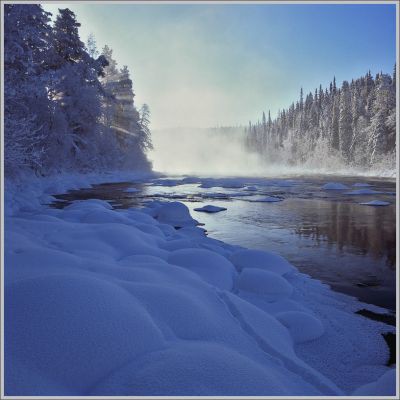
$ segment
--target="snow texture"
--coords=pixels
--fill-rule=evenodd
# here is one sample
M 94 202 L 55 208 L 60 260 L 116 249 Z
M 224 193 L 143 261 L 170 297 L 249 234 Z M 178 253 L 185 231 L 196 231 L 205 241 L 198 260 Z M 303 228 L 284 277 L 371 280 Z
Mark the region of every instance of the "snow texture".
M 233 286 L 233 282 L 236 272 L 233 264 L 224 257 L 209 250 L 203 249 L 190 249 L 185 248 L 171 252 L 168 258 L 168 262 L 188 269 L 197 274 L 207 282 L 221 289 L 231 290 Z
M 281 275 L 291 272 L 295 271 L 295 268 L 285 259 L 279 255 L 273 253 L 260 250 L 252 250 L 244 249 L 233 253 L 230 258 L 232 262 L 239 271 L 245 268 L 257 268 L 261 269 Z
M 283 278 L 280 275 L 256 268 L 246 268 L 241 273 L 238 280 L 237 288 L 242 291 L 246 291 L 264 295 L 268 300 L 275 301 L 283 297 L 288 297 L 292 294 L 293 290 L 292 286 Z
M 324 332 L 324 328 L 321 322 L 316 318 L 308 313 L 296 311 L 287 311 L 280 313 L 276 314 L 277 319 L 285 326 L 287 327 L 295 343 L 299 343 L 306 342 L 310 340 L 316 339 L 321 336 Z
M 279 255 L 265 251 L 242 249 L 207 237 L 184 205 L 176 202 L 151 202 L 143 209 L 113 210 L 107 202 L 98 200 L 78 201 L 63 209 L 50 208 L 44 204 L 55 191 L 102 181 L 122 180 L 121 176 L 73 176 L 27 180 L 23 186 L 7 180 L 5 204 L 5 395 L 16 396 L 28 395 L 45 396 L 157 396 L 251 396 L 314 396 L 362 394 L 395 395 L 395 371 L 387 366 L 388 350 L 380 333 L 391 331 L 391 327 L 353 314 L 359 308 L 372 308 L 347 296 L 332 292 L 328 287 L 298 272 L 295 267 Z
M 392 204 L 389 202 L 378 200 L 372 200 L 372 201 L 360 203 L 361 205 L 376 206 L 386 206 Z
M 396 369 L 394 368 L 388 371 L 384 374 L 377 380 L 361 387 L 355 390 L 352 394 L 354 396 L 392 396 L 396 391 Z
M 192 226 L 197 225 L 199 221 L 197 221 L 191 217 L 188 208 L 183 204 L 179 202 L 172 202 L 164 204 L 157 208 L 155 216 L 159 222 L 169 224 L 179 228 L 179 227 Z

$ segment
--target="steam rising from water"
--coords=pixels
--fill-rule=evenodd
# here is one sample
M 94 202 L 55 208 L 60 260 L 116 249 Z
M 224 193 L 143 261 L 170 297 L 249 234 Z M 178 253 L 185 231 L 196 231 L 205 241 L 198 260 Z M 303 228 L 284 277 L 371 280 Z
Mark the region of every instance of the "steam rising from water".
M 245 152 L 241 128 L 230 129 L 223 132 L 212 129 L 190 128 L 178 128 L 156 131 L 152 131 L 154 150 L 150 155 L 155 170 L 173 175 L 189 174 L 204 175 L 239 176 L 262 175 L 262 161 L 258 155 Z
M 169 175 L 231 176 L 271 176 L 320 174 L 379 176 L 394 177 L 395 173 L 390 163 L 377 166 L 372 170 L 365 169 L 361 170 L 344 165 L 342 161 L 330 153 L 328 148 L 323 146 L 317 149 L 310 156 L 306 163 L 302 165 L 291 165 L 283 160 L 287 157 L 283 154 L 281 162 L 272 162 L 259 155 L 248 151 L 245 146 L 244 128 L 240 127 L 235 128 L 179 128 L 152 131 L 154 150 L 148 155 L 153 163 L 154 170 Z

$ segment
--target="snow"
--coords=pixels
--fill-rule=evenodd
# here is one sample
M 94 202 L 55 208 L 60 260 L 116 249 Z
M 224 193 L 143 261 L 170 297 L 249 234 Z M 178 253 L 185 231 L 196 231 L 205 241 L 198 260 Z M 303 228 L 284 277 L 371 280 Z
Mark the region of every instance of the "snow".
M 176 345 L 166 350 L 150 353 L 146 356 L 123 367 L 106 380 L 93 389 L 90 395 L 109 395 L 126 396 L 131 394 L 132 388 L 135 388 L 135 394 L 141 396 L 191 396 L 194 392 L 198 396 L 272 395 L 277 396 L 290 394 L 298 387 L 303 387 L 311 394 L 318 395 L 319 391 L 313 388 L 299 377 L 286 372 L 283 367 L 264 367 L 259 363 L 233 349 L 223 345 L 210 342 L 189 342 Z
M 212 213 L 216 213 L 218 212 L 227 210 L 226 208 L 222 207 L 215 206 L 211 205 L 207 205 L 200 208 L 195 208 L 194 211 Z
M 388 351 L 381 334 L 395 329 L 353 314 L 357 309 L 370 307 L 349 297 L 332 292 L 327 286 L 302 274 L 284 258 L 271 252 L 239 248 L 206 236 L 183 203 L 150 201 L 143 209 L 113 210 L 108 202 L 94 199 L 78 201 L 63 209 L 52 209 L 39 202 L 50 200 L 44 193 L 52 194 L 54 188 L 66 188 L 117 178 L 112 176 L 70 177 L 27 181 L 23 186 L 6 183 L 5 254 L 5 395 L 67 396 L 104 395 L 154 396 L 158 395 L 235 396 L 349 395 L 355 393 L 393 394 L 395 377 L 392 369 L 386 366 Z
M 240 271 L 245 268 L 256 268 L 263 269 L 267 271 L 282 275 L 296 270 L 286 259 L 274 253 L 260 250 L 251 250 L 245 249 L 234 252 L 231 256 L 230 259 L 235 266 Z
M 280 275 L 256 268 L 245 268 L 240 274 L 238 279 L 237 288 L 241 291 L 246 291 L 264 295 L 270 301 L 276 301 L 282 298 L 288 297 L 292 294 L 293 290 L 292 286 L 283 278 Z
M 21 361 L 25 367 L 44 374 L 48 380 L 74 389 L 78 393 L 85 393 L 100 377 L 110 373 L 115 365 L 119 365 L 141 354 L 159 349 L 164 347 L 164 341 L 160 331 L 146 310 L 131 296 L 117 285 L 98 279 L 59 273 L 59 275 L 25 279 L 6 286 L 5 295 L 7 310 L 5 317 L 5 338 L 6 344 L 5 368 L 13 370 L 13 359 Z M 24 385 L 24 375 L 19 378 Z M 18 386 L 11 389 L 18 392 Z M 67 364 L 74 368 L 65 368 Z
M 349 187 L 344 184 L 336 182 L 331 182 L 324 184 L 322 187 L 323 190 L 340 190 L 349 189 Z
M 388 371 L 384 374 L 377 380 L 361 387 L 355 390 L 352 394 L 354 396 L 391 396 L 395 395 L 396 391 L 396 369 L 394 368 Z
M 276 314 L 276 318 L 285 326 L 287 327 L 295 343 L 300 343 L 305 342 L 316 339 L 321 336 L 324 332 L 324 328 L 320 320 L 309 314 L 304 312 L 294 311 L 288 311 Z
M 162 205 L 156 208 L 154 217 L 155 216 L 158 221 L 171 225 L 175 227 L 181 227 L 197 225 L 199 221 L 197 221 L 190 216 L 189 209 L 183 204 L 179 202 L 171 202 Z
M 382 194 L 385 192 L 375 191 L 376 190 L 365 188 L 367 189 L 363 189 L 353 190 L 348 192 L 344 192 L 344 194 L 349 195 L 369 195 L 378 194 Z
M 233 264 L 224 257 L 209 250 L 203 249 L 193 249 L 187 248 L 174 251 L 171 252 L 168 258 L 169 263 L 184 267 L 199 275 L 201 277 L 208 283 L 221 289 L 231 290 L 233 286 L 233 282 L 236 272 Z
M 375 206 L 386 206 L 392 204 L 389 202 L 378 200 L 372 200 L 372 201 L 360 203 L 358 203 L 362 205 Z

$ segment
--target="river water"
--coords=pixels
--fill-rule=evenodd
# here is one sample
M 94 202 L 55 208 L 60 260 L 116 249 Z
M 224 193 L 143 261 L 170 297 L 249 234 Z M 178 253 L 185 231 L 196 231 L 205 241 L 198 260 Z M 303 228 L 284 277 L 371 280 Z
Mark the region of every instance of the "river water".
M 145 183 L 125 182 L 96 185 L 89 189 L 75 190 L 62 195 L 56 195 L 57 201 L 53 206 L 62 207 L 74 200 L 93 198 L 108 200 L 116 208 L 139 207 L 151 200 L 181 201 L 189 207 L 192 216 L 203 224 L 209 236 L 229 243 L 251 248 L 277 252 L 286 258 L 301 271 L 328 284 L 335 290 L 355 296 L 363 301 L 394 310 L 396 306 L 396 187 L 394 179 L 372 179 L 356 177 L 297 176 L 283 179 L 240 178 L 239 183 L 234 181 L 231 188 L 210 187 L 209 182 L 201 187 L 195 178 L 183 182 L 171 180 L 157 180 Z M 343 183 L 356 190 L 363 187 L 351 187 L 355 184 L 371 184 L 371 189 L 384 193 L 371 195 L 345 195 L 348 190 L 323 190 L 321 185 L 332 180 Z M 226 211 L 213 214 L 200 213 L 193 209 L 207 204 L 226 207 Z M 375 207 L 358 204 L 371 200 L 380 200 L 391 202 L 389 206 Z M 277 202 L 259 202 L 268 195 L 276 196 L 284 200 Z M 138 192 L 126 193 L 127 188 L 137 188 Z

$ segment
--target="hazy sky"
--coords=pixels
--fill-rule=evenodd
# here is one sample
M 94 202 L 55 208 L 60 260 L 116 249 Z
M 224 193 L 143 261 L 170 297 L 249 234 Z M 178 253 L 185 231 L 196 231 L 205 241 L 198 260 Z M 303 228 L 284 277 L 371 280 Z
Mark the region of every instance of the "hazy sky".
M 119 66 L 127 65 L 132 73 L 137 104 L 148 103 L 152 113 L 152 128 L 183 126 L 201 127 L 242 124 L 258 119 L 262 111 L 270 109 L 273 116 L 281 108 L 287 108 L 293 100 L 297 100 L 301 85 L 306 93 L 321 84 L 326 87 L 335 74 L 339 84 L 344 80 L 358 77 L 370 69 L 374 73 L 381 71 L 391 73 L 396 59 L 395 26 L 396 9 L 394 4 L 365 5 L 249 4 L 188 4 L 184 5 L 162 4 L 63 4 L 44 4 L 46 10 L 56 13 L 58 8 L 68 7 L 75 12 L 81 25 L 81 39 L 85 42 L 90 31 L 95 35 L 99 48 L 107 44 L 112 48 Z

